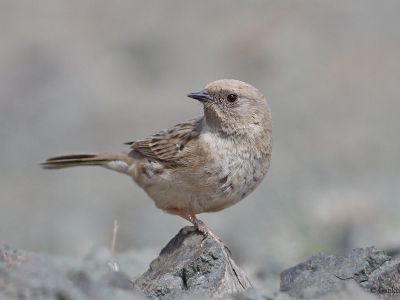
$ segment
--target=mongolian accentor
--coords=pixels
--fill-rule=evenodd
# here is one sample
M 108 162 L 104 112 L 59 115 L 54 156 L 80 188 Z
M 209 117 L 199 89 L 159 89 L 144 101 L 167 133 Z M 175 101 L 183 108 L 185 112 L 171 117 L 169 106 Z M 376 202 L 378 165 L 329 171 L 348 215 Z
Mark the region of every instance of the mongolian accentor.
M 187 94 L 190 97 L 200 101 L 204 107 L 204 116 L 179 124 L 166 131 L 158 133 L 151 137 L 142 140 L 126 143 L 131 146 L 131 152 L 103 152 L 87 154 L 76 154 L 60 156 L 47 159 L 41 166 L 48 169 L 57 169 L 76 166 L 100 166 L 129 175 L 153 200 L 157 207 L 169 213 L 180 216 L 191 222 L 200 230 L 207 231 L 204 223 L 196 218 L 195 214 L 219 211 L 236 203 L 245 197 L 258 186 L 269 168 L 272 148 L 272 123 L 270 111 L 265 98 L 257 89 L 246 83 L 236 80 L 225 79 L 210 83 L 200 92 Z

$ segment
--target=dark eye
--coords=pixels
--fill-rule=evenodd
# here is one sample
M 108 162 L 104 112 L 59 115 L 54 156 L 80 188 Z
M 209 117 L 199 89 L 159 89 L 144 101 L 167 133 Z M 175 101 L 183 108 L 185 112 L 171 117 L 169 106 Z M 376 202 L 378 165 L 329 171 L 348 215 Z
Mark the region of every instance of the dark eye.
M 237 94 L 233 93 L 229 94 L 228 93 L 227 99 L 230 103 L 231 101 L 231 103 L 236 101 L 238 97 Z

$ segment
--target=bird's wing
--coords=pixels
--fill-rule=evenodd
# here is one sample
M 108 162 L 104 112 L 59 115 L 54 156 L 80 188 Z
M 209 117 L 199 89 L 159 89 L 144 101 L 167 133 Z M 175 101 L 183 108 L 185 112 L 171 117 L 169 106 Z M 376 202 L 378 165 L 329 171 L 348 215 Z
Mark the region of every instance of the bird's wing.
M 132 146 L 131 148 L 146 157 L 152 159 L 162 162 L 178 162 L 181 153 L 189 141 L 199 136 L 201 128 L 202 117 L 178 124 L 168 130 L 162 131 L 148 138 L 141 140 L 124 143 Z

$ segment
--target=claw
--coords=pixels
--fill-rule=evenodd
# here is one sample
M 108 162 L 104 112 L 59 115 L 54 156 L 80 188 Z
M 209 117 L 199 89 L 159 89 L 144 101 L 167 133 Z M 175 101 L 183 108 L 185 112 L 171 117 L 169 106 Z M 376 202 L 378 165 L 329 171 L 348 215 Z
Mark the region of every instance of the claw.
M 204 239 L 210 236 L 219 241 L 221 240 L 208 228 L 208 227 L 204 222 L 198 219 L 197 218 L 194 214 L 189 214 L 182 211 L 178 209 L 168 209 L 167 212 L 171 214 L 173 214 L 179 216 L 192 223 L 197 230 L 204 235 Z

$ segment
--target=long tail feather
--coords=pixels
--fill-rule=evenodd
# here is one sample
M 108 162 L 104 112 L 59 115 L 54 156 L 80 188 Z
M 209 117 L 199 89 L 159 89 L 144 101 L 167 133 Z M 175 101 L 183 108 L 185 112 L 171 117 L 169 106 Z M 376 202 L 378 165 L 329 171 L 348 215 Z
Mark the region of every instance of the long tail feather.
M 81 154 L 72 154 L 52 157 L 39 164 L 44 168 L 47 169 L 59 169 L 80 166 L 100 166 L 104 167 L 120 172 L 125 173 L 131 160 L 126 153 L 109 153 L 103 152 L 105 153 Z
M 43 168 L 48 169 L 58 169 L 78 166 L 97 165 L 103 165 L 111 160 L 96 154 L 74 154 L 72 155 L 68 155 L 53 157 L 48 159 L 40 164 Z

